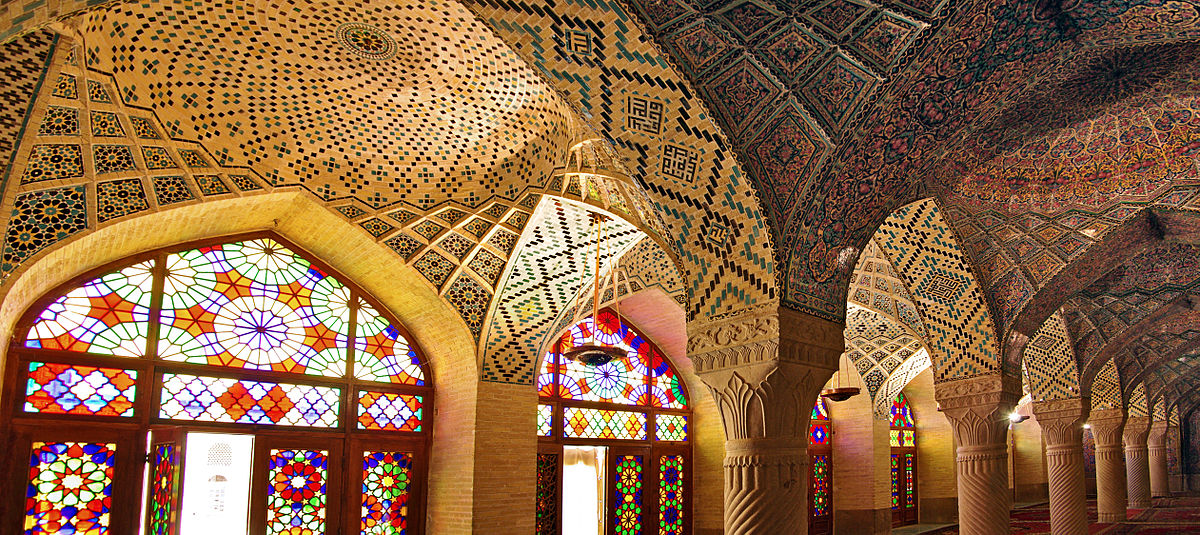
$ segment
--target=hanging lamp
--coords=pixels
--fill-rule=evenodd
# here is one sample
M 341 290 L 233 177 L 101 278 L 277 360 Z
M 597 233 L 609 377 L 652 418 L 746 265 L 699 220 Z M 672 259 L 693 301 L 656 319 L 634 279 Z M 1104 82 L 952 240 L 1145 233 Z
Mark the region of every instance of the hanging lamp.
M 833 388 L 821 390 L 821 396 L 831 401 L 838 402 L 844 401 L 860 393 L 860 388 L 855 386 L 848 386 L 849 382 L 848 376 L 845 381 L 847 386 L 842 386 L 842 380 L 843 367 L 840 366 L 835 374 Z
M 591 367 L 600 366 L 628 355 L 623 348 L 598 343 L 596 337 L 600 324 L 599 312 L 601 280 L 600 275 L 600 259 L 607 235 L 603 231 L 604 223 L 609 219 L 606 215 L 591 213 L 591 221 L 597 228 L 596 257 L 594 268 L 592 305 L 592 325 L 590 340 L 586 343 L 561 351 L 561 357 Z M 611 277 L 616 320 L 619 329 L 621 324 L 616 284 L 616 266 L 613 267 Z

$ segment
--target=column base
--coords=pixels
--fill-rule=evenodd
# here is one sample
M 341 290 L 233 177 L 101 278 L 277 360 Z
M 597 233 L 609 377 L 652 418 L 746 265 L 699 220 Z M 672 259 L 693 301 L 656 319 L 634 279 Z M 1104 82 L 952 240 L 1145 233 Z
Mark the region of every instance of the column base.
M 1114 523 L 1125 522 L 1127 519 L 1127 514 L 1113 513 L 1099 513 L 1098 516 L 1098 523 Z

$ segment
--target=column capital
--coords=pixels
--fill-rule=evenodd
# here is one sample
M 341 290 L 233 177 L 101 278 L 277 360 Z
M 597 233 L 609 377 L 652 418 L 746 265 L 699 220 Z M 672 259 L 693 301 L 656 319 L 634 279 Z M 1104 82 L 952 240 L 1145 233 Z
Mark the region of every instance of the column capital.
M 1123 431 L 1123 441 L 1128 445 L 1145 447 L 1147 442 L 1147 436 L 1150 432 L 1151 418 L 1143 416 L 1127 418 Z
M 935 384 L 935 397 L 943 413 L 951 422 L 960 447 L 981 444 L 1003 443 L 1008 426 L 1008 413 L 1012 410 L 1020 396 L 1020 379 L 999 375 L 989 375 L 962 379 L 956 379 Z
M 692 321 L 688 325 L 688 353 L 698 374 L 773 362 L 801 364 L 831 370 L 838 369 L 838 359 L 844 351 L 844 325 L 775 305 L 764 305 Z
M 1120 409 L 1103 409 L 1092 412 L 1088 420 L 1092 430 L 1097 446 L 1104 445 L 1120 445 L 1122 440 L 1122 433 L 1126 417 L 1124 411 Z
M 1082 425 L 1086 421 L 1090 411 L 1090 402 L 1088 398 L 1071 398 L 1058 400 L 1038 401 L 1033 403 L 1033 411 L 1036 419 L 1041 427 L 1048 447 L 1060 445 L 1076 445 L 1081 443 L 1082 437 Z
M 1148 432 L 1147 441 L 1151 447 L 1156 446 L 1165 447 L 1165 441 L 1169 428 L 1169 422 L 1163 420 L 1152 422 Z

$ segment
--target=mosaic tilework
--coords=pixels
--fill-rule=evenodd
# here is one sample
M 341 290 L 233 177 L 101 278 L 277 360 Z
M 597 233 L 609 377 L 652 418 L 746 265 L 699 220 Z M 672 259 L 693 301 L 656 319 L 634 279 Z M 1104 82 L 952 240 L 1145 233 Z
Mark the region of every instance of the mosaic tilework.
M 160 147 L 143 147 L 142 152 L 147 168 L 153 170 L 178 168 L 178 166 L 166 148 Z
M 119 145 L 93 145 L 93 154 L 97 173 L 111 173 L 123 171 L 132 171 L 137 169 L 133 156 L 133 152 L 129 146 Z
M 1080 397 L 1079 378 L 1076 361 L 1065 323 L 1057 312 L 1049 318 L 1028 342 L 1024 350 L 1023 361 L 1028 373 L 1028 380 L 1033 399 L 1037 401 L 1057 400 L 1076 398 Z
M 84 173 L 82 151 L 79 145 L 67 144 L 34 145 L 21 180 L 22 185 L 48 180 L 54 180 L 83 177 Z
M 229 175 L 229 178 L 240 191 L 250 191 L 261 190 L 263 187 L 256 182 L 250 177 L 245 175 Z
M 419 249 L 423 246 L 420 241 L 404 233 L 401 233 L 387 240 L 385 244 L 399 255 L 407 260 Z
M 540 204 L 531 221 L 527 242 L 513 254 L 511 270 L 499 286 L 494 314 L 484 338 L 483 379 L 490 381 L 532 384 L 535 367 L 542 343 L 552 334 L 550 330 L 562 309 L 570 303 L 584 280 L 591 276 L 593 262 L 583 262 L 587 258 L 595 258 L 597 245 L 594 231 L 589 222 L 589 210 L 583 205 L 563 200 Z M 606 224 L 608 239 L 602 267 L 646 236 L 624 220 L 613 220 Z
M 413 266 L 419 272 L 427 279 L 437 287 L 441 287 L 449 278 L 455 268 L 455 264 L 438 253 L 432 251 L 428 251 L 417 259 Z
M 469 330 L 477 339 L 481 334 L 492 294 L 468 276 L 460 274 L 446 290 L 445 297 L 456 309 L 467 324 Z
M 79 135 L 80 131 L 79 122 L 79 113 L 76 108 L 57 106 L 50 106 L 46 111 L 38 130 L 38 135 L 69 136 Z
M 889 420 L 892 406 L 892 400 L 918 375 L 931 367 L 931 361 L 928 352 L 923 348 L 910 358 L 905 361 L 888 376 L 886 380 L 878 389 L 875 395 L 873 405 L 873 414 L 876 420 Z
M 872 399 L 878 399 L 885 384 L 890 384 L 893 373 L 902 368 L 911 368 L 910 360 L 920 358 L 929 359 L 927 353 L 919 337 L 893 320 L 872 310 L 849 304 L 844 334 L 846 347 L 846 355 L 852 365 L 859 373 L 868 387 L 868 393 Z
M 480 248 L 472 259 L 468 264 L 468 267 L 494 287 L 500 277 L 505 264 L 505 260 L 484 248 Z
M 206 158 L 198 150 L 184 149 L 180 149 L 178 152 L 181 159 L 186 166 L 190 168 L 208 168 L 210 166 Z
M 102 223 L 106 221 L 148 209 L 149 207 L 142 184 L 140 179 L 134 178 L 97 183 L 97 220 Z
M 671 240 L 681 259 L 689 316 L 716 314 L 777 298 L 773 255 L 760 253 L 774 242 L 748 177 L 701 98 L 649 39 L 635 14 L 625 10 L 622 4 L 606 0 L 545 6 L 537 4 L 470 0 L 465 4 L 532 65 L 589 120 L 599 137 L 611 140 L 618 161 L 647 188 L 649 199 L 629 208 L 639 211 L 657 211 L 664 220 L 661 234 Z M 563 36 L 572 31 L 588 33 L 586 55 L 566 46 Z M 563 190 L 568 196 L 588 193 L 588 186 L 567 179 Z M 746 101 L 767 100 L 747 91 Z M 789 134 L 799 134 L 802 127 L 786 129 Z
M 112 103 L 112 100 L 107 89 L 105 87 L 101 82 L 93 80 L 88 80 L 87 85 L 88 97 L 92 102 L 107 103 Z
M 35 32 L 0 45 L 0 88 L 0 132 L 0 174 L 5 184 L 12 179 L 12 158 L 33 103 L 33 97 L 43 77 L 48 57 L 54 49 L 55 38 L 50 32 Z M 49 89 L 57 90 L 58 85 L 46 80 L 43 85 L 55 87 Z
M 953 234 L 941 217 L 934 200 L 923 200 L 903 207 L 895 212 L 881 225 L 875 241 L 889 258 L 896 272 L 902 276 L 921 314 L 928 332 L 927 340 L 937 380 L 968 377 L 1002 372 L 1002 365 L 995 328 L 981 291 Z M 1019 368 L 1019 363 L 1012 363 L 1012 374 Z
M 24 260 L 51 245 L 85 229 L 87 225 L 87 211 L 85 199 L 85 187 L 81 185 L 17 194 L 15 205 L 6 231 L 0 273 L 6 276 L 18 267 Z
M 60 74 L 51 95 L 58 97 L 70 99 L 78 99 L 78 86 L 74 76 L 66 74 Z
M 518 238 L 516 234 L 502 230 L 498 230 L 489 238 L 487 243 L 496 249 L 507 255 L 512 253 L 516 246 Z
M 1126 406 L 1128 417 L 1148 417 L 1150 414 L 1147 402 L 1145 389 L 1143 383 L 1137 383 L 1130 391 Z
M 125 132 L 116 114 L 110 112 L 90 111 L 90 120 L 92 135 L 96 137 L 126 137 Z
M 440 240 L 437 245 L 441 249 L 447 252 L 460 261 L 467 255 L 475 244 L 470 240 L 460 235 L 453 233 L 448 233 L 445 237 Z
M 378 218 L 373 218 L 362 222 L 358 225 L 360 226 L 373 236 L 377 238 L 391 231 L 395 228 L 391 225 Z
M 445 228 L 429 220 L 425 220 L 411 228 L 412 230 L 423 237 L 427 240 L 433 240 L 438 234 L 444 230 Z
M 156 200 L 159 205 L 163 206 L 195 199 L 195 197 L 182 176 L 155 176 L 152 180 Z
M 1110 360 L 1095 378 L 1090 386 L 1090 394 L 1092 411 L 1111 409 L 1123 409 L 1121 386 L 1115 362 Z
M 356 0 L 344 7 L 354 20 L 347 26 L 343 16 L 318 4 L 301 4 L 285 11 L 263 4 L 224 0 L 206 5 L 182 4 L 169 9 L 122 4 L 94 14 L 84 33 L 90 50 L 96 51 L 98 70 L 125 73 L 123 85 L 137 102 L 154 108 L 160 120 L 177 128 L 181 137 L 201 139 L 227 150 L 221 163 L 256 166 L 275 186 L 302 185 L 326 199 L 356 197 L 376 209 L 404 199 L 426 210 L 451 199 L 474 207 L 495 196 L 516 200 L 530 182 L 547 176 L 570 144 L 572 111 L 532 69 L 458 3 L 397 3 L 378 0 Z M 258 72 L 257 57 L 308 68 L 290 69 L 286 80 L 265 81 Z M 397 48 L 366 54 L 385 39 L 358 40 L 365 28 L 393 40 Z M 250 40 L 243 37 L 246 25 L 275 28 Z M 204 32 L 188 35 L 158 29 L 172 26 L 205 28 Z M 451 56 L 456 66 L 443 69 L 428 68 Z M 218 90 L 208 92 L 213 71 L 221 72 Z M 128 35 L 142 35 L 139 47 L 128 46 Z M 330 58 L 316 68 L 313 57 Z M 406 135 L 377 135 L 389 131 Z M 243 52 L 230 57 L 229 49 Z
M 225 184 L 217 175 L 198 175 L 194 177 L 200 190 L 203 195 L 216 195 L 225 194 L 230 192 L 229 188 Z
M 150 119 L 130 115 L 129 119 L 135 136 L 140 139 L 154 140 L 161 139 L 157 129 L 154 125 L 154 122 Z
M 925 336 L 925 327 L 901 278 L 897 275 L 888 259 L 876 243 L 871 239 L 860 255 L 850 281 L 850 288 L 847 295 L 847 301 L 872 310 L 907 328 L 919 336 Z

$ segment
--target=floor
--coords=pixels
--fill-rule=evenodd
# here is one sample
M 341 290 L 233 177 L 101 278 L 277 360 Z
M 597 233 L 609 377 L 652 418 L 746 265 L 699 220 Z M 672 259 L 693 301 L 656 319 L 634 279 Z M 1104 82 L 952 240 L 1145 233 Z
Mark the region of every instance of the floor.
M 1090 535 L 1160 535 L 1186 533 L 1200 534 L 1200 496 L 1190 495 L 1165 498 L 1155 498 L 1153 506 L 1145 510 L 1130 510 L 1127 522 L 1113 524 L 1096 522 L 1096 504 L 1094 499 L 1088 501 L 1089 531 Z M 1042 503 L 1015 508 L 1011 516 L 1011 533 L 1021 535 L 1041 535 L 1050 533 L 1048 504 Z M 957 526 L 940 527 L 927 525 L 922 529 L 905 530 L 905 535 L 955 535 L 959 533 Z M 918 528 L 919 525 L 906 528 Z M 892 533 L 900 533 L 899 529 Z

